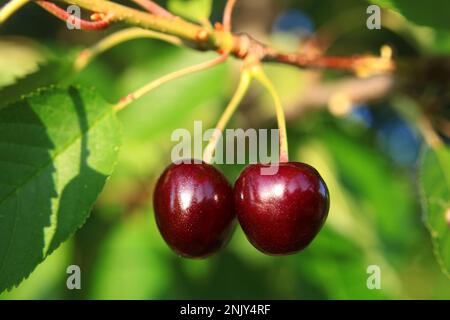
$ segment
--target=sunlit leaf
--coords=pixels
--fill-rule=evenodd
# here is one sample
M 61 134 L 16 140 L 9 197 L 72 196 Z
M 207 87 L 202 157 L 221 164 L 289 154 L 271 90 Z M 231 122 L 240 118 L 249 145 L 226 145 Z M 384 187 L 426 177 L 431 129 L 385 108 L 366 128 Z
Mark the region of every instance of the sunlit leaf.
M 72 64 L 71 59 L 53 59 L 40 66 L 33 72 L 22 77 L 15 79 L 14 83 L 8 85 L 0 88 L 0 108 L 19 99 L 20 97 L 33 91 L 39 88 L 51 85 L 56 84 L 67 78 L 72 71 Z
M 2 37 L 0 40 L 0 87 L 13 84 L 17 78 L 21 78 L 37 70 L 39 65 L 42 64 L 46 61 L 46 54 L 43 49 L 35 42 L 29 39 L 14 37 Z
M 23 300 L 30 299 L 57 299 L 61 292 L 67 289 L 65 285 L 67 276 L 66 269 L 70 264 L 71 253 L 73 248 L 73 242 L 69 240 L 63 244 L 43 261 L 42 263 L 38 265 L 31 275 L 16 288 L 10 291 L 6 291 L 0 294 L 0 299 L 11 300 L 19 299 Z
M 118 152 L 120 127 L 111 107 L 92 90 L 71 88 L 66 89 L 54 88 L 40 90 L 0 110 L 0 291 L 18 284 L 33 271 L 38 264 L 81 226 L 87 218 L 93 204 L 103 187 L 108 176 L 112 173 Z

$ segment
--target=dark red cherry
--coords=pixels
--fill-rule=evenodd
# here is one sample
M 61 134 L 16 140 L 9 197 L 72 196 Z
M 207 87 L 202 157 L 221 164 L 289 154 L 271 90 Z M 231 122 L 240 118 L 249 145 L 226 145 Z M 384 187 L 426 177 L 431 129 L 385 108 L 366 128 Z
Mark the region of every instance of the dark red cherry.
M 293 254 L 305 248 L 314 238 L 320 230 L 327 217 L 329 208 L 329 193 L 325 183 L 317 171 L 311 166 L 301 163 L 280 163 L 276 174 L 269 174 L 260 170 L 264 168 L 268 169 L 270 165 L 251 165 L 242 172 L 235 185 L 234 191 L 236 212 L 240 223 L 249 241 L 258 249 L 266 254 L 277 255 Z
M 224 176 L 212 166 L 205 163 L 196 164 L 192 162 L 192 164 L 173 164 L 169 166 L 158 180 L 154 194 L 154 208 L 157 225 L 163 237 L 169 246 L 180 255 L 191 258 L 202 258 L 213 254 L 225 245 L 229 240 L 235 225 L 234 221 L 235 215 L 232 188 Z

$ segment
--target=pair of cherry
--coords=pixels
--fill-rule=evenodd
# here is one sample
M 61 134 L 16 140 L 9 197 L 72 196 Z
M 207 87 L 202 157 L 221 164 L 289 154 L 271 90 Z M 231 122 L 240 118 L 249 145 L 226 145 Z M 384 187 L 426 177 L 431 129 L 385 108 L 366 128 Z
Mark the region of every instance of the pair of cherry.
M 164 239 L 172 249 L 182 256 L 192 258 L 201 258 L 209 256 L 225 246 L 233 233 L 236 215 L 249 241 L 259 250 L 269 255 L 282 255 L 295 253 L 303 249 L 313 240 L 326 220 L 329 208 L 329 194 L 325 183 L 317 171 L 311 166 L 301 163 L 280 163 L 275 174 L 264 174 L 264 169 L 270 170 L 269 165 L 256 164 L 248 166 L 241 174 L 233 189 L 220 171 L 208 164 L 191 162 L 191 164 L 173 164 L 168 167 L 159 179 L 154 194 L 154 207 L 157 225 Z

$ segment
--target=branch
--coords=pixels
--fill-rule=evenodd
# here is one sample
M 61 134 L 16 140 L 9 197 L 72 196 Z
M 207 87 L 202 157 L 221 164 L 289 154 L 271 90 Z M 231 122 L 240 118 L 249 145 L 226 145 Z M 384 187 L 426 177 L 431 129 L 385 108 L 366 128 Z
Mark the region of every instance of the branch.
M 77 58 L 75 62 L 75 70 L 80 71 L 88 64 L 98 55 L 115 46 L 124 42 L 140 38 L 144 38 L 157 39 L 165 41 L 175 45 L 182 45 L 183 43 L 179 38 L 172 36 L 153 31 L 135 27 L 124 29 L 111 34 L 103 39 L 99 42 L 90 48 L 83 50 Z
M 76 5 L 90 11 L 107 14 L 111 15 L 110 22 L 119 22 L 152 30 L 179 37 L 188 41 L 194 42 L 198 42 L 198 35 L 204 32 L 204 29 L 200 26 L 186 21 L 177 17 L 170 17 L 160 16 L 138 10 L 109 1 L 101 0 L 56 0 L 58 1 L 67 3 L 72 5 Z
M 345 70 L 367 75 L 392 72 L 396 67 L 391 60 L 382 57 L 366 56 L 342 57 L 330 57 L 322 56 L 312 57 L 299 53 L 286 54 L 264 44 L 245 34 L 236 34 L 226 31 L 222 28 L 212 29 L 173 16 L 169 17 L 151 14 L 130 8 L 113 2 L 102 0 L 57 0 L 76 5 L 91 11 L 108 14 L 110 22 L 120 22 L 160 32 L 178 37 L 193 45 L 192 47 L 198 50 L 212 50 L 223 53 L 228 53 L 240 59 L 244 59 L 251 55 L 264 62 L 273 62 L 291 65 L 301 68 L 312 68 Z M 232 6 L 234 1 L 230 1 L 225 18 L 226 22 L 231 16 Z
M 339 57 L 323 56 L 319 55 L 315 56 L 306 55 L 299 52 L 289 54 L 281 52 L 256 40 L 245 34 L 235 34 L 229 31 L 231 23 L 231 15 L 236 0 L 228 0 L 224 16 L 225 28 L 221 27 L 214 29 L 206 25 L 200 25 L 189 22 L 179 17 L 161 13 L 154 5 L 152 10 L 158 14 L 148 13 L 109 1 L 103 0 L 53 0 L 81 7 L 95 13 L 95 17 L 101 21 L 91 21 L 79 20 L 83 29 L 95 30 L 107 27 L 110 23 L 119 22 L 159 32 L 182 39 L 185 45 L 201 51 L 212 50 L 224 54 L 230 54 L 239 59 L 245 59 L 249 56 L 263 62 L 272 62 L 291 65 L 304 69 L 305 68 L 334 69 L 351 71 L 363 76 L 378 74 L 390 73 L 395 70 L 395 65 L 390 58 L 370 56 Z M 26 3 L 26 0 L 14 0 L 0 10 L 0 23 Z M 37 1 L 47 9 L 60 18 L 69 18 L 70 16 L 67 12 L 48 1 Z M 153 3 L 149 0 L 139 0 L 140 3 Z
M 227 55 L 223 55 L 211 60 L 207 61 L 187 68 L 176 71 L 151 82 L 143 87 L 129 94 L 120 101 L 114 108 L 115 111 L 119 111 L 123 109 L 131 103 L 138 99 L 144 95 L 157 88 L 164 84 L 187 75 L 195 73 L 206 70 L 215 66 L 225 61 L 228 57 Z
M 68 13 L 67 11 L 48 1 L 36 1 L 36 4 L 55 16 L 61 20 L 72 24 L 73 25 L 79 25 L 82 30 L 99 30 L 107 28 L 109 25 L 109 21 L 101 14 L 95 14 L 91 17 L 99 18 L 99 21 L 89 21 L 81 19 Z
M 232 26 L 232 14 L 237 0 L 228 0 L 226 4 L 226 5 L 223 17 L 223 30 L 226 32 L 231 32 Z
M 302 68 L 321 69 L 326 69 L 349 70 L 354 72 L 363 77 L 373 76 L 379 74 L 390 73 L 395 70 L 395 66 L 390 56 L 386 57 L 383 56 L 377 57 L 367 55 L 363 56 L 343 57 L 337 57 L 317 55 L 315 56 L 305 55 L 296 53 L 290 54 L 281 53 L 271 48 L 266 47 L 262 61 L 282 63 L 295 66 Z

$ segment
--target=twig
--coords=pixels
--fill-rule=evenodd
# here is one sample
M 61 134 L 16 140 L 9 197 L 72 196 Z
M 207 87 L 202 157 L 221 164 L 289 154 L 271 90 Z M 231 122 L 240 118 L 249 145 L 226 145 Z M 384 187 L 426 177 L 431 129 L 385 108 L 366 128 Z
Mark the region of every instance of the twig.
M 228 0 L 224 11 L 223 20 L 223 30 L 226 32 L 231 32 L 232 28 L 232 18 L 233 10 L 235 6 L 237 0 Z
M 308 56 L 296 54 L 287 54 L 270 51 L 264 56 L 262 60 L 268 62 L 277 62 L 296 66 L 302 68 L 323 69 L 327 69 L 350 70 L 365 77 L 380 74 L 390 73 L 395 70 L 395 66 L 392 60 L 381 57 L 367 56 L 340 57 L 322 56 Z
M 204 62 L 200 64 L 176 71 L 172 73 L 153 81 L 123 98 L 121 100 L 114 108 L 114 110 L 119 111 L 123 109 L 131 103 L 149 92 L 171 81 L 182 77 L 187 75 L 206 70 L 219 64 L 223 62 L 227 59 L 228 55 L 222 55 L 212 60 Z
M 109 20 L 102 16 L 103 19 L 96 21 L 90 21 L 84 20 L 80 18 L 69 14 L 67 11 L 48 1 L 35 1 L 38 5 L 53 15 L 60 19 L 64 21 L 69 22 L 74 25 L 79 25 L 82 30 L 99 30 L 107 28 L 109 25 Z
M 127 7 L 110 1 L 100 0 L 57 0 L 79 6 L 92 11 L 111 15 L 109 22 L 120 22 L 176 36 L 190 43 L 194 43 L 197 50 L 212 50 L 224 53 L 228 52 L 240 59 L 245 59 L 249 54 L 258 56 L 261 61 L 287 64 L 302 68 L 340 69 L 354 72 L 367 74 L 390 73 L 395 69 L 394 63 L 390 60 L 381 57 L 365 56 L 343 57 L 328 57 L 324 56 L 312 57 L 299 53 L 287 54 L 265 45 L 249 36 L 244 34 L 233 34 L 222 29 L 216 30 L 192 23 L 177 17 L 167 17 L 154 15 Z
M 202 51 L 211 50 L 219 52 L 223 54 L 228 53 L 240 59 L 246 59 L 248 55 L 256 56 L 261 62 L 273 62 L 291 65 L 301 68 L 335 69 L 351 71 L 363 76 L 378 74 L 392 73 L 395 69 L 395 65 L 391 60 L 384 57 L 368 56 L 341 57 L 323 56 L 312 56 L 303 54 L 299 52 L 289 54 L 281 52 L 256 40 L 246 34 L 236 34 L 225 31 L 221 28 L 213 29 L 187 21 L 179 17 L 155 15 L 105 0 L 54 0 L 74 5 L 97 13 L 98 17 L 107 17 L 107 21 L 95 21 L 95 22 L 80 20 L 83 29 L 99 29 L 107 27 L 109 23 L 120 22 L 178 37 L 188 46 Z M 51 3 L 54 14 L 61 18 L 69 18 L 68 13 Z M 234 1 L 230 1 L 224 18 L 226 22 L 230 19 Z M 7 8 L 0 9 L 0 16 L 8 16 L 11 10 Z
M 110 22 L 119 22 L 160 32 L 170 35 L 176 36 L 188 41 L 195 42 L 198 34 L 204 31 L 201 26 L 191 23 L 177 17 L 167 17 L 159 16 L 131 8 L 114 2 L 102 0 L 56 0 L 58 1 L 79 6 L 80 7 L 94 12 L 107 13 L 111 15 Z
M 87 49 L 83 50 L 78 57 L 75 63 L 75 70 L 80 71 L 88 64 L 98 55 L 115 46 L 124 42 L 140 38 L 146 38 L 157 39 L 165 41 L 175 45 L 182 45 L 183 43 L 179 38 L 161 33 L 153 31 L 135 27 L 131 28 L 118 31 L 106 37 L 92 47 Z

